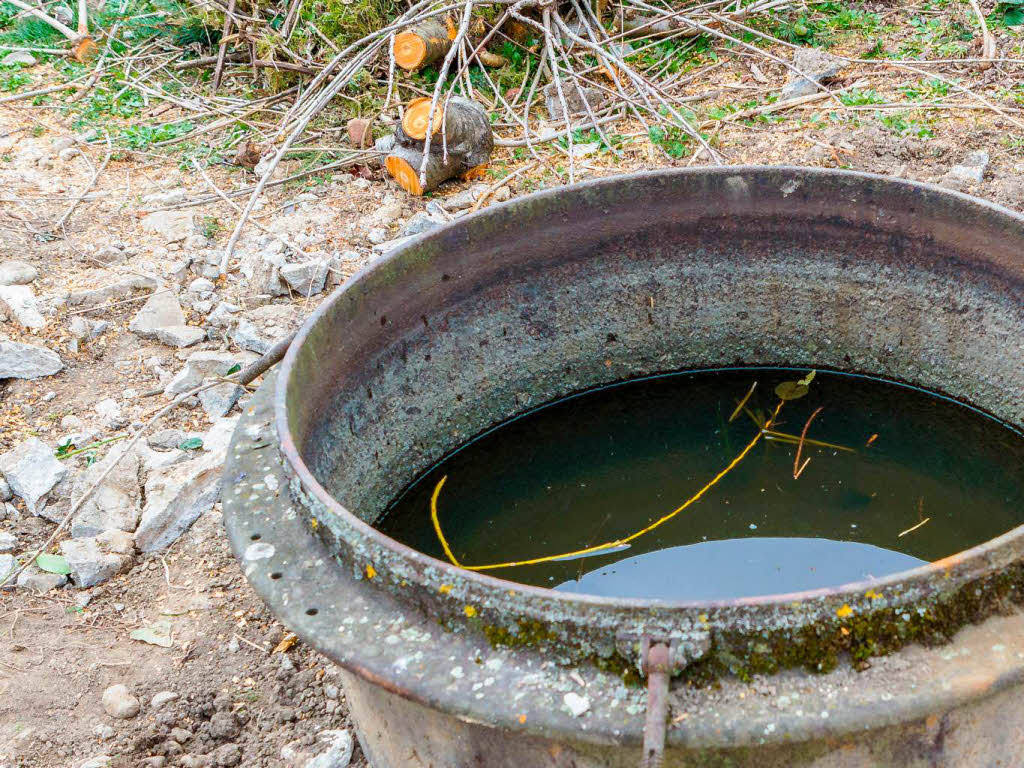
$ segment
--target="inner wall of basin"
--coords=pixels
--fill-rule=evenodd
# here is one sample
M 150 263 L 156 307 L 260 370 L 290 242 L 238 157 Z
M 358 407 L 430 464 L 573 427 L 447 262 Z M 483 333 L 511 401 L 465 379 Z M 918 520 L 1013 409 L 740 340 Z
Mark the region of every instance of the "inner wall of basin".
M 792 364 L 870 373 L 907 382 L 963 399 L 1016 426 L 1022 423 L 1022 344 L 1024 324 L 1019 288 L 992 273 L 972 272 L 952 252 L 856 230 L 822 229 L 820 237 L 787 242 L 784 228 L 757 239 L 706 224 L 697 232 L 661 228 L 608 241 L 575 254 L 536 261 L 527 269 L 496 270 L 483 284 L 467 272 L 438 273 L 446 298 L 435 304 L 428 292 L 417 307 L 406 294 L 403 315 L 383 314 L 388 297 L 362 293 L 347 310 L 363 316 L 371 309 L 384 344 L 366 343 L 358 350 L 362 363 L 335 376 L 336 388 L 314 420 L 301 450 L 314 475 L 343 506 L 371 524 L 395 496 L 422 471 L 480 431 L 545 402 L 598 385 L 662 371 L 741 364 Z

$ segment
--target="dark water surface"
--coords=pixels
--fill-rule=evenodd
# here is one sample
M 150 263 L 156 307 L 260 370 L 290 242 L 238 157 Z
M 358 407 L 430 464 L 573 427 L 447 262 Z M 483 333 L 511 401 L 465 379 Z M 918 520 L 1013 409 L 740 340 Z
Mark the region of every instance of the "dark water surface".
M 854 453 L 805 443 L 800 460 L 811 459 L 797 480 L 793 476 L 797 445 L 764 438 L 697 502 L 652 531 L 619 548 L 558 561 L 484 571 L 511 581 L 597 595 L 682 600 L 717 599 L 798 591 L 886 575 L 939 559 L 993 538 L 1024 522 L 1024 436 L 973 409 L 917 389 L 864 377 L 818 371 L 805 397 L 784 403 L 774 429 L 799 436 L 812 412 L 821 407 L 806 437 L 855 449 Z M 456 557 L 467 567 L 537 558 L 621 540 L 677 509 L 731 463 L 759 432 L 758 425 L 777 405 L 776 385 L 803 377 L 806 370 L 744 369 L 676 374 L 619 384 L 559 401 L 500 426 L 460 448 L 422 476 L 393 503 L 378 527 L 386 534 L 432 556 L 446 559 L 430 518 L 431 498 L 441 477 L 448 477 L 437 498 L 438 519 Z M 730 423 L 730 416 L 755 380 L 758 384 L 744 411 Z

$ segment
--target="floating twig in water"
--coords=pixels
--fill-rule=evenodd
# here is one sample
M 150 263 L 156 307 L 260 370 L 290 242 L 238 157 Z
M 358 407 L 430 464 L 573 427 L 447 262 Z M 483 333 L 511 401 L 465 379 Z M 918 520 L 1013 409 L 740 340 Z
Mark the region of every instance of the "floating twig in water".
M 800 475 L 812 459 L 808 458 L 801 466 L 800 461 L 808 430 L 811 423 L 814 419 L 823 409 L 820 405 L 810 416 L 804 426 L 798 444 L 794 462 L 793 476 L 794 480 L 798 479 Z
M 799 436 L 788 433 L 765 429 L 764 431 L 766 439 L 791 444 L 797 444 L 801 441 Z M 846 446 L 808 438 L 803 441 L 807 445 L 838 450 L 846 452 L 856 452 L 856 450 Z
M 875 442 L 878 437 L 878 433 L 875 433 L 870 436 L 865 445 L 865 447 L 869 447 Z
M 930 517 L 924 519 L 920 522 L 912 527 L 907 529 L 903 531 L 898 534 L 898 538 L 910 533 L 916 530 L 924 525 L 930 521 Z
M 757 381 L 754 381 L 744 398 L 740 401 L 728 419 L 728 423 L 732 423 L 744 408 L 755 390 L 757 385 Z
M 431 498 L 430 513 L 434 528 L 445 554 L 453 565 L 472 571 L 481 571 L 537 564 L 597 554 L 604 554 L 612 548 L 619 548 L 652 531 L 670 520 L 698 501 L 741 462 L 767 433 L 763 428 L 731 462 L 697 492 L 676 509 L 660 518 L 644 528 L 624 538 L 569 552 L 525 560 L 475 566 L 462 565 L 455 557 L 443 533 L 438 516 L 437 501 L 441 490 L 447 480 L 447 476 L 442 477 L 436 486 Z M 765 427 L 770 427 L 777 417 L 784 401 L 780 400 Z
M 930 517 L 923 519 L 924 499 L 922 495 L 919 499 L 918 508 L 919 517 L 923 518 L 919 523 L 912 527 L 905 530 L 898 534 L 898 538 L 916 530 L 921 527 L 930 520 Z

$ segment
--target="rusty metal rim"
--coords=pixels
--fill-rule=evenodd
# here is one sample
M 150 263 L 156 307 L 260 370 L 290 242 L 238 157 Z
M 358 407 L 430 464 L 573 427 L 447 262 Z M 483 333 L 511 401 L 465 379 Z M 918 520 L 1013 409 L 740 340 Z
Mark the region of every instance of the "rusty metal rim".
M 722 608 L 777 606 L 782 607 L 798 602 L 809 602 L 819 598 L 859 598 L 866 590 L 882 588 L 895 584 L 910 585 L 938 576 L 955 566 L 976 566 L 969 578 L 976 578 L 1000 569 L 1003 564 L 988 559 L 1009 544 L 1024 539 L 1024 524 L 1000 536 L 932 563 L 877 579 L 870 579 L 811 590 L 726 600 L 700 601 L 662 601 L 638 598 L 612 598 L 555 591 L 462 569 L 427 555 L 386 536 L 341 505 L 316 479 L 297 450 L 287 417 L 288 384 L 300 352 L 312 329 L 347 292 L 356 289 L 367 276 L 383 266 L 400 260 L 422 243 L 437 237 L 450 227 L 464 227 L 533 201 L 619 183 L 655 178 L 695 175 L 742 176 L 768 172 L 789 173 L 799 177 L 825 179 L 836 177 L 874 182 L 948 197 L 1011 219 L 1024 229 L 1024 216 L 995 203 L 930 184 L 853 171 L 807 168 L 795 166 L 727 166 L 718 168 L 667 169 L 615 176 L 537 192 L 475 213 L 441 228 L 422 234 L 351 276 L 303 323 L 283 360 L 274 397 L 274 415 L 280 439 L 280 450 L 304 489 L 328 512 L 334 515 L 351 531 L 379 548 L 388 550 L 398 557 L 432 567 L 456 579 L 462 579 L 481 589 L 505 592 L 512 590 L 525 597 L 540 598 L 565 607 L 584 605 L 629 610 L 656 609 L 660 611 L 711 611 Z
M 616 676 L 600 675 L 587 666 L 537 665 L 536 648 L 491 648 L 468 633 L 446 632 L 431 618 L 403 608 L 393 596 L 330 558 L 326 545 L 296 512 L 286 491 L 288 467 L 280 453 L 264 454 L 277 437 L 271 403 L 274 382 L 268 382 L 255 394 L 232 437 L 225 468 L 224 523 L 233 550 L 249 583 L 282 621 L 308 643 L 358 677 L 390 693 L 472 723 L 483 723 L 517 733 L 596 744 L 641 745 L 643 712 L 629 713 L 615 703 L 632 691 Z M 780 696 L 796 694 L 790 707 L 766 710 L 742 680 L 724 679 L 715 701 L 702 710 L 708 715 L 671 723 L 668 741 L 675 749 L 740 748 L 823 739 L 842 739 L 865 730 L 924 720 L 926 716 L 987 698 L 1024 682 L 1024 633 L 1019 631 L 1020 617 L 992 617 L 970 637 L 959 636 L 943 649 L 910 649 L 911 662 L 901 661 L 882 673 L 885 688 L 858 686 L 840 699 L 801 674 L 776 680 Z M 584 676 L 593 707 L 583 721 L 543 700 L 562 691 L 571 675 Z M 478 701 L 470 694 L 495 673 L 525 697 L 515 706 L 509 697 L 491 696 Z M 467 663 L 461 687 L 453 689 L 446 674 L 451 658 L 500 658 L 505 662 L 496 673 L 484 664 Z M 382 642 L 381 623 L 393 632 L 396 618 L 434 638 L 425 645 L 402 636 L 397 643 Z M 428 652 L 421 669 L 398 674 L 394 666 L 423 648 Z M 256 542 L 275 551 L 250 559 L 247 551 Z M 985 651 L 996 652 L 995 643 L 1005 643 L 993 668 Z M 349 621 L 353 634 L 342 635 L 338 627 Z M 310 604 L 321 608 L 315 615 L 306 610 Z M 524 724 L 520 716 L 524 705 L 529 716 Z

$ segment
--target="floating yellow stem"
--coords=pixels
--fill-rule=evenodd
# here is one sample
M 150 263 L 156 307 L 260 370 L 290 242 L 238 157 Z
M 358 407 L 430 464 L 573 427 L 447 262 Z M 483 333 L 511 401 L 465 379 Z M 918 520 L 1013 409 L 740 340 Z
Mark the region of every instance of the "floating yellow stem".
M 439 540 L 446 555 L 454 565 L 461 567 L 461 565 L 453 553 L 443 533 L 439 522 L 437 508 L 437 500 L 441 490 L 447 479 L 447 475 L 441 478 L 434 490 L 431 499 L 431 517 L 434 528 Z
M 799 436 L 788 433 L 765 429 L 764 433 L 767 439 L 788 443 L 797 444 L 800 442 Z M 856 452 L 856 450 L 849 447 L 808 438 L 803 441 L 805 445 L 834 449 L 847 452 Z
M 757 381 L 754 381 L 744 398 L 739 403 L 728 419 L 728 423 L 732 423 L 738 415 L 744 408 L 755 390 L 757 385 Z
M 930 516 L 912 527 L 905 530 L 899 533 L 897 537 L 901 537 L 918 529 L 930 521 Z
M 438 518 L 437 499 L 448 476 L 443 477 L 436 486 L 431 498 L 431 517 L 434 527 L 445 553 L 453 564 L 466 570 L 481 571 L 537 564 L 581 556 L 624 545 L 654 530 L 670 520 L 698 501 L 740 463 L 767 433 L 763 430 L 758 432 L 742 451 L 722 470 L 704 486 L 677 508 L 644 528 L 626 537 L 570 552 L 524 560 L 474 566 L 461 565 L 455 558 L 442 532 Z M 765 426 L 770 428 L 781 408 L 781 400 Z

